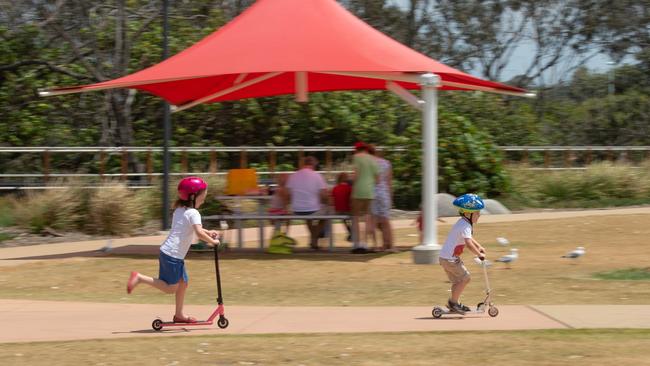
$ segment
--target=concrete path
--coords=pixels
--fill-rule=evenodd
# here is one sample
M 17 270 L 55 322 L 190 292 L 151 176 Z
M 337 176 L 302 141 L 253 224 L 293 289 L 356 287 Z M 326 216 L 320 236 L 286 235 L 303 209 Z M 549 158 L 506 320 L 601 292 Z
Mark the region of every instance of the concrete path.
M 539 312 L 525 306 L 502 306 L 501 313 L 497 318 L 470 316 L 464 318 L 432 319 L 430 307 L 274 307 L 226 306 L 226 316 L 231 324 L 223 331 L 215 325 L 207 327 L 191 327 L 154 332 L 151 328 L 151 322 L 157 317 L 167 320 L 173 313 L 173 305 L 120 304 L 15 300 L 0 300 L 0 314 L 11 315 L 3 317 L 3 325 L 0 329 L 0 342 L 43 341 L 144 336 L 225 334 L 311 333 L 390 332 L 413 331 L 546 329 L 567 328 L 564 324 L 543 315 Z M 207 317 L 215 308 L 210 306 L 187 306 L 187 313 L 199 317 Z
M 573 328 L 637 328 L 650 329 L 650 305 L 538 305 L 531 307 L 538 311 Z
M 178 328 L 156 332 L 151 329 L 151 322 L 158 317 L 167 321 L 173 311 L 173 305 L 127 304 L 15 300 L 0 300 L 0 312 L 3 324 L 0 328 L 0 342 L 18 342 L 121 338 L 127 337 L 188 335 L 299 333 L 347 333 L 370 332 L 512 330 L 535 329 L 600 328 L 650 328 L 650 305 L 589 305 L 537 306 L 509 305 L 499 306 L 500 314 L 494 318 L 484 315 L 452 316 L 435 319 L 431 316 L 431 307 L 283 307 L 253 306 L 226 306 L 226 316 L 231 324 L 226 330 L 219 329 L 216 325 L 195 327 Z M 213 306 L 187 306 L 187 313 L 199 317 L 207 317 L 214 310 Z
M 72 253 L 80 253 L 86 255 L 103 255 L 98 250 L 107 244 L 107 240 L 93 240 L 68 243 L 44 244 L 40 245 L 5 248 L 0 248 L 0 266 L 15 265 L 43 257 L 49 257 Z M 650 214 L 650 207 L 572 211 L 556 211 L 499 215 L 484 215 L 481 219 L 481 224 L 538 220 L 546 220 L 575 217 L 618 215 L 641 215 Z M 157 235 L 126 238 L 117 238 L 112 240 L 112 248 L 118 248 L 151 246 L 158 247 L 167 235 Z M 248 228 L 244 230 L 244 240 L 251 240 L 244 247 L 251 248 L 257 248 L 258 228 Z M 303 238 L 309 236 L 304 225 L 292 225 L 290 233 L 292 237 Z M 415 230 L 412 220 L 392 220 L 393 229 L 411 228 Z M 441 226 L 449 225 L 456 222 L 457 217 L 443 218 L 444 223 L 438 222 Z M 338 224 L 333 226 L 336 234 L 345 234 L 345 228 Z M 228 240 L 235 242 L 235 230 L 230 231 Z M 272 228 L 268 227 L 267 237 L 270 237 Z M 11 261 L 4 261 L 4 259 L 15 259 Z M 346 247 L 349 247 L 349 243 L 345 242 Z

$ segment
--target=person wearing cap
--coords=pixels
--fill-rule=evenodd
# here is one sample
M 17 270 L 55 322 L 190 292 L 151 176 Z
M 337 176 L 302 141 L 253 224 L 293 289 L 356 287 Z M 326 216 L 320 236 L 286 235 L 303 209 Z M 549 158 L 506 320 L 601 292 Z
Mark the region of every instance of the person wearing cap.
M 375 186 L 378 182 L 379 172 L 379 168 L 375 159 L 368 152 L 368 146 L 362 142 L 358 142 L 354 145 L 355 153 L 353 157 L 354 173 L 352 192 L 351 196 L 352 202 L 351 207 L 354 218 L 353 223 L 353 237 L 354 239 L 352 253 L 366 253 L 369 230 L 367 217 L 371 203 L 375 195 Z M 364 221 L 363 240 L 361 237 L 361 222 Z

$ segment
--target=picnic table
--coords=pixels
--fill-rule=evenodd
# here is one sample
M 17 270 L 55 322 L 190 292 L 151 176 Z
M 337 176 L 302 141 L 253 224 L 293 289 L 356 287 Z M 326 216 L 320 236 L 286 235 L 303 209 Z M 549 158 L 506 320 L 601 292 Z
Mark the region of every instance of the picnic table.
M 292 214 L 284 215 L 257 213 L 234 213 L 236 214 L 213 215 L 202 217 L 203 221 L 214 221 L 231 220 L 235 222 L 238 233 L 238 247 L 243 248 L 243 221 L 248 220 L 257 220 L 259 229 L 259 246 L 260 250 L 264 250 L 265 237 L 264 232 L 266 220 L 327 220 L 326 227 L 329 233 L 329 251 L 333 251 L 334 247 L 333 220 L 345 220 L 350 219 L 355 220 L 352 216 L 348 215 L 334 214 L 320 214 L 316 213 L 311 215 L 296 215 Z

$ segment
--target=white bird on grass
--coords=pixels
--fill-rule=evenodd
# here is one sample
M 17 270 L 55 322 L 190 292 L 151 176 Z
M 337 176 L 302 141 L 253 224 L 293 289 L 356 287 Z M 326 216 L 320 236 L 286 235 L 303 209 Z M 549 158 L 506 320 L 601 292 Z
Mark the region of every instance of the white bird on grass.
M 110 240 L 107 240 L 106 245 L 99 249 L 99 251 L 106 253 L 108 253 L 112 252 L 113 249 L 112 244 L 112 239 L 108 239 Z
M 576 249 L 562 256 L 562 258 L 578 259 L 578 258 L 582 257 L 585 253 L 585 248 L 583 247 L 577 247 Z
M 497 237 L 496 239 L 497 243 L 503 246 L 508 246 L 510 244 L 509 240 L 503 237 Z
M 510 268 L 510 264 L 517 260 L 518 258 L 518 249 L 514 248 L 512 248 L 510 254 L 503 256 L 495 261 L 497 262 L 501 262 L 506 264 L 507 268 Z

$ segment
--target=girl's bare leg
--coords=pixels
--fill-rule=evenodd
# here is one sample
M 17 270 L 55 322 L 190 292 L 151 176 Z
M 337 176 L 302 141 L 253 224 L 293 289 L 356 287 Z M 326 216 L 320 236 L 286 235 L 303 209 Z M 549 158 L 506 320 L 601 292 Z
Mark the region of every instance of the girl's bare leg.
M 175 293 L 175 301 L 176 305 L 175 316 L 179 318 L 186 318 L 183 314 L 184 299 L 186 291 L 188 285 L 182 278 L 178 284 L 178 287 Z
M 138 272 L 136 281 L 133 287 L 134 289 L 138 284 L 143 283 L 149 285 L 162 291 L 166 293 L 173 293 L 177 291 L 178 284 L 170 285 L 164 281 L 157 278 L 153 278 L 139 273 Z

